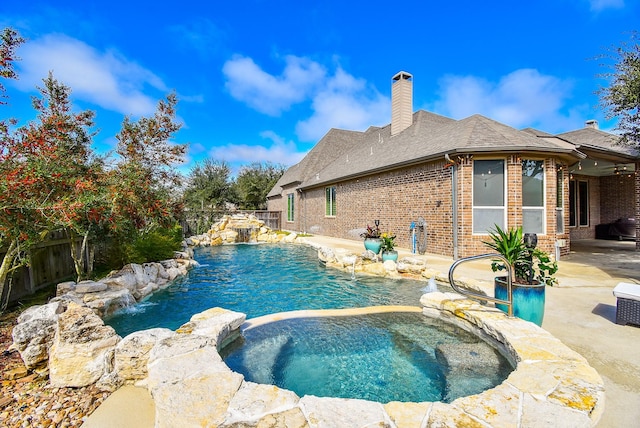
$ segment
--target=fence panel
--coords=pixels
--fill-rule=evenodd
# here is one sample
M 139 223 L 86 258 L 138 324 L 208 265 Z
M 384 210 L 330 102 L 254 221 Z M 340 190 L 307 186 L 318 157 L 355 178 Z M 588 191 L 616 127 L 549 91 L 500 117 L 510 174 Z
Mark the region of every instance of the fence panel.
M 16 271 L 11 279 L 7 279 L 4 288 L 2 298 L 5 299 L 5 295 L 9 281 L 12 281 L 11 286 L 11 292 L 9 296 L 9 302 L 15 302 L 21 298 L 32 294 L 39 290 L 51 285 L 67 280 L 75 278 L 75 268 L 70 250 L 70 244 L 68 240 L 62 238 L 63 234 L 58 233 L 54 233 L 49 236 L 50 239 L 36 246 L 31 253 L 31 263 L 29 267 L 22 267 Z M 4 257 L 6 251 L 0 250 L 0 257 Z

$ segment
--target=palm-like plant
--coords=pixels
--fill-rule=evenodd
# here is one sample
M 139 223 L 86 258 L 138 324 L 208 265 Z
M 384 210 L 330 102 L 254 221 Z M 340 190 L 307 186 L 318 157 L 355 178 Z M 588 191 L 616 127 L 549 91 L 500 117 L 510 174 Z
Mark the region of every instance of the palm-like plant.
M 548 254 L 537 248 L 530 248 L 525 244 L 523 236 L 522 227 L 512 228 L 506 231 L 496 225 L 495 230 L 489 233 L 490 241 L 484 241 L 483 243 L 503 256 L 513 268 L 514 282 L 522 284 L 533 284 L 534 280 L 547 285 L 553 285 L 558 281 L 552 276 L 558 271 L 557 262 L 551 260 Z M 502 261 L 492 261 L 492 270 L 495 272 L 508 269 Z

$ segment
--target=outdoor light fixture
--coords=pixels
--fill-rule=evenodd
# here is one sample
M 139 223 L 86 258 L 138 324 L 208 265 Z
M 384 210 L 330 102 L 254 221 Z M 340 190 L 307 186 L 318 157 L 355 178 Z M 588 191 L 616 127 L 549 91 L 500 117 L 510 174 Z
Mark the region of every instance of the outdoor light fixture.
M 524 244 L 527 249 L 528 253 L 528 262 L 529 266 L 528 271 L 528 282 L 532 283 L 534 275 L 533 262 L 533 251 L 537 245 L 537 233 L 525 233 L 523 238 Z
M 534 249 L 537 245 L 538 238 L 536 233 L 525 233 L 524 236 L 524 242 L 525 246 L 529 249 Z

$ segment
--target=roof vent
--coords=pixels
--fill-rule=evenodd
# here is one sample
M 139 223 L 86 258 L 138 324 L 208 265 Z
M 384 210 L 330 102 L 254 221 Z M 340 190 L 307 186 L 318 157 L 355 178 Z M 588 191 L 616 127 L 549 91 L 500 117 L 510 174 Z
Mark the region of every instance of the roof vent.
M 409 73 L 402 71 L 396 74 L 392 79 L 392 107 L 391 130 L 391 136 L 395 135 L 412 125 L 413 118 L 412 93 L 412 82 L 413 76 Z
M 599 129 L 598 121 L 593 119 L 592 119 L 585 121 L 585 127 L 588 128 Z

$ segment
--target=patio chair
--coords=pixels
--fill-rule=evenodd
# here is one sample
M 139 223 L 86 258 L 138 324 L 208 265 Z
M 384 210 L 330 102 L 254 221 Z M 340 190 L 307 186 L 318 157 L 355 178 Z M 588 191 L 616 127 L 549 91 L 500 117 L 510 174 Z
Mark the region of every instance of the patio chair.
M 636 326 L 640 326 L 640 284 L 621 282 L 616 285 L 613 291 L 614 296 L 617 298 L 616 323 L 621 325 L 632 324 Z

